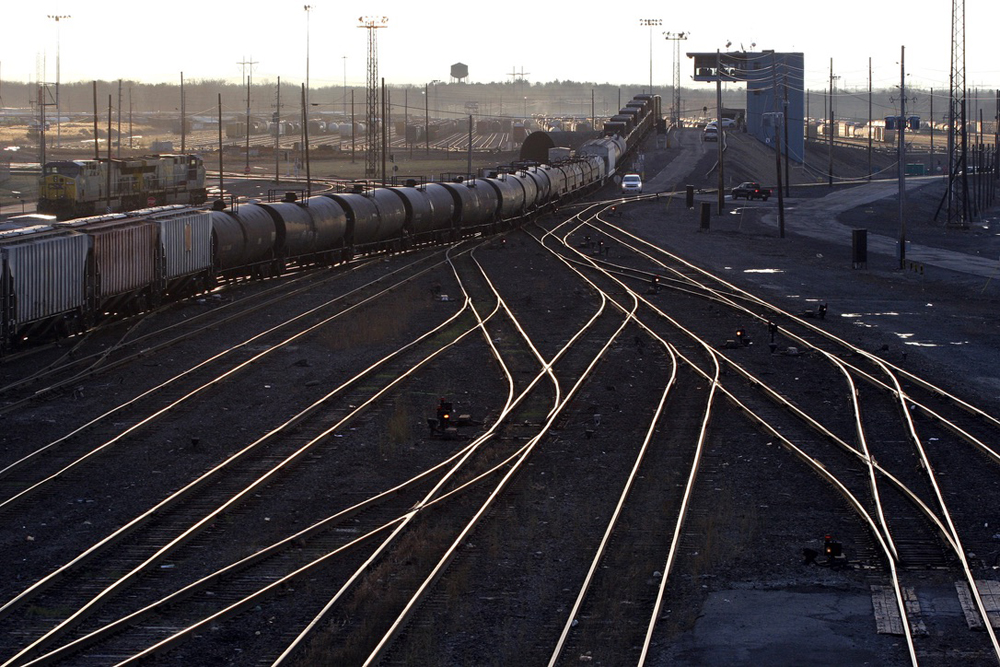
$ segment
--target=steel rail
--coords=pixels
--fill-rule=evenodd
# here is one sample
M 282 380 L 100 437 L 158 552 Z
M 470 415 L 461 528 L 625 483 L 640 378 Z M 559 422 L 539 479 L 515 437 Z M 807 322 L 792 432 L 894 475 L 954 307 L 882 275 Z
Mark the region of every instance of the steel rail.
M 454 314 L 436 327 L 366 368 L 290 419 L 186 485 L 50 574 L 30 586 L 0 608 L 0 616 L 8 614 L 19 605 L 52 583 L 150 520 L 164 510 L 178 503 L 236 461 L 242 459 L 278 434 L 299 423 L 330 399 L 402 352 L 428 339 L 456 321 L 468 306 L 467 302 Z M 104 600 L 148 567 L 191 538 L 216 518 L 265 484 L 275 475 L 307 452 L 403 379 L 406 375 L 398 377 L 374 396 L 358 406 L 344 418 L 276 465 L 268 472 L 190 527 L 136 567 L 44 635 L 27 646 L 4 665 L 13 664 L 19 659 L 37 652 L 50 644 Z M 458 342 L 458 338 L 418 364 L 407 373 L 412 373 L 442 350 Z M 301 337 L 301 333 L 293 336 L 291 340 Z
M 431 266 L 354 304 L 343 310 L 258 353 L 219 376 L 189 391 L 183 396 L 129 427 L 111 439 L 96 447 L 54 473 L 30 485 L 19 492 L 0 501 L 0 511 L 25 498 L 63 475 L 174 408 L 275 352 L 289 345 L 303 336 L 348 313 L 431 270 Z M 88 429 L 146 398 L 155 394 L 197 371 L 223 359 L 230 354 L 266 336 L 309 316 L 313 315 L 361 290 L 381 282 L 380 278 L 294 316 L 220 352 L 215 354 L 161 383 L 144 391 L 123 403 L 103 413 L 48 444 L 43 446 L 0 470 L 0 478 Z M 0 617 L 4 616 L 4 607 L 0 605 Z

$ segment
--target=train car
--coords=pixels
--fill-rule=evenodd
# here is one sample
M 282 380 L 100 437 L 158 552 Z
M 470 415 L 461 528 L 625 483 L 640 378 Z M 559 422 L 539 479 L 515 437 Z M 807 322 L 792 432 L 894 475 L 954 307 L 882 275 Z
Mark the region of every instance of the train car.
M 478 179 L 495 190 L 498 196 L 499 205 L 497 212 L 501 221 L 509 221 L 523 215 L 525 208 L 525 193 L 519 182 L 510 178 L 506 174 L 495 178 Z
M 535 180 L 523 170 L 521 170 L 507 174 L 506 177 L 518 183 L 524 192 L 524 209 L 526 212 L 535 209 L 538 203 L 538 187 Z
M 422 187 L 395 187 L 386 189 L 399 197 L 404 206 L 406 213 L 405 233 L 408 239 L 419 242 L 440 238 L 442 233 L 450 231 L 452 226 L 455 207 L 454 200 L 449 192 L 433 188 L 429 189 Z
M 218 278 L 263 277 L 279 274 L 288 264 L 336 263 L 360 254 L 400 250 L 412 243 L 437 242 L 496 231 L 499 223 L 518 224 L 532 213 L 578 195 L 601 183 L 650 126 L 646 118 L 631 131 L 602 139 L 602 148 L 556 164 L 523 167 L 493 177 L 392 188 L 370 188 L 362 184 L 351 193 L 325 194 L 302 201 L 245 204 L 229 209 L 198 210 L 179 204 L 102 215 L 60 224 L 54 217 L 8 221 L 0 225 L 0 248 L 3 321 L 0 351 L 6 352 L 16 340 L 35 336 L 40 331 L 81 331 L 106 313 L 133 311 L 148 304 L 212 289 Z M 77 196 L 90 193 L 93 207 L 105 204 L 108 169 L 126 168 L 112 181 L 126 193 L 148 193 L 153 184 L 204 182 L 203 166 L 182 156 L 156 156 L 154 160 L 56 162 L 46 176 L 61 179 L 63 193 L 73 192 L 74 200 L 66 209 L 75 211 Z
M 212 217 L 210 212 L 181 206 L 175 206 L 136 211 L 137 215 L 159 227 L 160 274 L 157 288 L 162 295 L 175 297 L 184 296 L 209 289 L 214 283 L 214 265 L 212 235 Z
M 551 202 L 552 198 L 552 184 L 549 176 L 549 172 L 537 166 L 533 166 L 525 169 L 523 173 L 534 181 L 537 192 L 535 203 L 535 207 L 542 207 Z
M 90 237 L 72 230 L 43 225 L 0 231 L 0 352 L 7 352 L 25 338 L 46 336 L 56 333 L 64 335 L 84 328 L 90 324 L 88 304 L 87 262 L 91 244 Z
M 438 184 L 451 193 L 458 209 L 457 213 L 462 233 L 468 233 L 483 229 L 495 222 L 499 205 L 499 195 L 495 188 L 482 182 L 478 179 L 470 179 L 462 182 L 442 182 Z
M 103 159 L 47 162 L 44 166 L 39 185 L 38 212 L 57 216 L 61 220 L 89 216 L 99 212 L 120 212 L 167 204 L 199 205 L 207 200 L 204 163 L 198 155 L 158 155 L 138 158 L 120 159 Z
M 627 148 L 625 140 L 617 135 L 585 141 L 577 151 L 577 155 L 581 157 L 597 157 L 603 161 L 606 176 L 615 173 L 619 167 L 619 163 Z
M 88 292 L 93 302 L 90 307 L 97 314 L 117 312 L 134 313 L 156 304 L 160 295 L 155 291 L 159 272 L 159 228 L 142 217 L 122 214 L 113 214 L 57 223 L 55 227 L 74 230 L 91 238 L 88 260 L 88 276 L 91 286 Z
M 313 220 L 313 224 L 316 231 L 316 252 L 314 259 L 320 262 L 333 263 L 344 256 L 348 226 L 346 211 L 336 202 L 326 197 L 317 196 L 306 199 L 307 209 Z
M 243 204 L 236 209 L 230 210 L 212 209 L 213 252 L 216 272 L 224 277 L 250 275 L 254 277 L 266 277 L 278 271 L 273 265 L 276 259 L 275 249 L 277 237 L 277 228 L 272 217 L 268 211 L 256 204 Z
M 344 209 L 348 222 L 347 243 L 350 248 L 366 252 L 391 247 L 401 242 L 406 221 L 406 213 L 404 205 L 398 196 L 380 187 L 363 193 L 328 194 L 320 195 L 333 199 Z

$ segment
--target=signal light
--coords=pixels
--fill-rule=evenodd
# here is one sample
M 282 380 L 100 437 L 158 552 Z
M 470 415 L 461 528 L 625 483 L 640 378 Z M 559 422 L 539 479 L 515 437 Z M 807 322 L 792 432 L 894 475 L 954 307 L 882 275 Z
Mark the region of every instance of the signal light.
M 842 557 L 843 553 L 842 543 L 833 540 L 831 536 L 827 535 L 824 540 L 824 552 L 827 557 L 832 559 Z

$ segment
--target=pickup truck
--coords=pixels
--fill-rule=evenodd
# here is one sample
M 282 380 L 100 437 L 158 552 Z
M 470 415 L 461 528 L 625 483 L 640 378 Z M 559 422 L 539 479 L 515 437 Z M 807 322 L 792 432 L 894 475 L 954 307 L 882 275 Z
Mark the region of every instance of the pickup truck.
M 745 182 L 733 188 L 731 193 L 733 201 L 741 197 L 748 200 L 759 199 L 766 201 L 771 195 L 771 189 L 762 187 L 759 183 L 751 182 Z

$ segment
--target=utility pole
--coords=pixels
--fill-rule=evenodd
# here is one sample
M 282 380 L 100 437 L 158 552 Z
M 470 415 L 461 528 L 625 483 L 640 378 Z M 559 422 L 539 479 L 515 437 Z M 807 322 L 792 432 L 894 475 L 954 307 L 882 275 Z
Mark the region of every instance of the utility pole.
M 281 88 L 280 80 L 280 76 L 277 77 L 276 102 L 276 106 L 275 111 L 272 116 L 272 120 L 274 125 L 275 139 L 274 149 L 275 161 L 275 183 L 280 182 L 280 168 L 279 164 L 280 146 L 280 135 L 281 131 L 280 118 L 280 112 L 281 108 L 280 95 Z
M 107 135 L 108 139 L 107 146 L 107 161 L 108 163 L 106 171 L 106 213 L 112 213 L 111 196 L 112 181 L 111 156 L 111 137 L 113 110 L 112 101 L 112 95 L 108 94 L 108 112 Z
M 97 95 L 97 83 L 95 79 L 93 82 L 93 104 L 94 114 L 93 119 L 94 137 L 95 161 L 99 161 L 100 157 L 99 153 L 98 130 L 98 118 Z
M 873 136 L 872 138 L 873 131 L 872 104 L 872 71 L 871 56 L 868 60 L 868 180 L 872 181 Z
M 834 125 L 834 94 L 833 59 L 830 57 L 829 91 L 829 122 L 827 127 L 828 141 L 828 184 L 831 188 L 833 184 L 833 147 Z
M 905 251 L 906 235 L 905 212 L 905 166 L 906 162 L 905 133 L 906 118 L 905 109 L 906 100 L 905 81 L 905 46 L 901 46 L 900 75 L 901 79 L 900 88 L 900 118 L 898 136 L 898 153 L 899 221 L 900 225 L 899 238 L 899 269 L 905 269 Z
M 246 117 L 245 138 L 246 156 L 245 173 L 250 174 L 249 158 L 250 156 L 250 136 L 251 114 L 251 101 L 252 73 L 253 65 L 258 63 L 252 60 L 252 55 L 250 61 L 243 60 L 240 64 L 244 67 L 245 79 L 247 87 L 246 106 Z M 250 71 L 246 71 L 248 65 Z
M 425 92 L 424 96 L 425 100 L 425 150 L 427 155 L 429 155 L 429 84 L 425 84 Z
M 717 93 L 717 119 L 718 136 L 717 140 L 718 170 L 718 193 L 717 197 L 718 211 L 720 215 L 724 213 L 725 207 L 724 176 L 724 150 L 723 146 L 725 138 L 725 130 L 722 123 L 722 101 L 721 86 L 722 78 L 721 57 L 720 50 L 717 49 L 717 69 L 716 73 Z
M 781 159 L 781 147 L 780 134 L 775 126 L 775 161 L 777 180 L 777 185 L 779 221 L 779 234 L 780 238 L 785 238 L 785 233 L 784 204 L 782 186 Z M 772 51 L 771 63 L 772 75 L 772 107 L 774 111 L 775 118 L 777 118 L 778 96 L 776 70 L 776 58 Z M 721 117 L 718 124 L 721 130 Z M 781 125 L 785 124 L 783 117 Z
M 224 185 L 223 152 L 223 132 L 222 113 L 221 92 L 218 95 L 218 125 L 219 169 L 219 201 L 224 201 Z
M 183 71 L 180 74 L 181 110 L 180 118 L 181 142 L 181 152 L 182 154 L 186 153 L 186 103 Z
M 122 97 L 122 80 L 119 78 L 118 85 L 118 97 L 117 130 L 117 147 L 116 156 L 119 160 L 121 157 L 121 129 Z
M 933 120 L 934 116 L 933 112 L 934 108 L 934 89 L 930 87 L 930 97 L 929 101 L 930 105 L 930 109 L 929 113 L 930 119 L 929 123 L 930 127 L 930 143 L 929 174 L 935 174 L 934 163 L 934 124 Z
M 387 184 L 386 173 L 386 137 L 388 122 L 388 118 L 386 112 L 386 91 L 384 77 L 381 80 L 381 116 L 382 120 L 380 138 L 381 175 L 381 183 L 384 188 Z
M 782 123 L 784 136 L 783 143 L 785 166 L 785 195 L 790 197 L 790 177 L 789 160 L 788 117 L 789 102 L 788 95 L 787 70 L 787 65 L 783 74 L 783 110 Z

